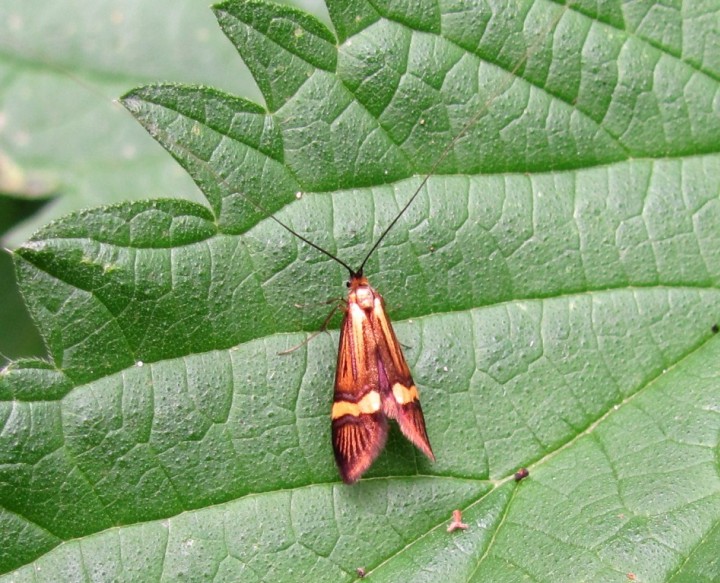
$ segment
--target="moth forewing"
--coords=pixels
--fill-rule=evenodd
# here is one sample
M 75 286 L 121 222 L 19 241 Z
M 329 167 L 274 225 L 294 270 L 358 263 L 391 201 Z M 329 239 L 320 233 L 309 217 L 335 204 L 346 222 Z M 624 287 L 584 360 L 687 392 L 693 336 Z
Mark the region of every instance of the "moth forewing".
M 369 284 L 366 278 L 358 274 L 351 274 L 346 310 L 341 328 L 332 415 L 332 437 L 335 456 L 343 481 L 350 484 L 358 480 L 379 455 L 386 441 L 388 429 L 387 419 L 396 419 L 404 435 L 433 461 L 434 457 L 429 441 L 417 390 L 385 309 L 382 297 Z
M 389 418 L 396 419 L 403 434 L 431 460 L 435 460 L 428 438 L 423 414 L 419 399 L 419 392 L 414 382 L 391 323 L 384 309 L 384 302 L 379 293 L 375 292 L 376 296 L 374 301 L 373 318 L 374 333 L 377 339 L 381 337 L 385 341 L 377 341 L 378 351 L 378 359 L 384 370 L 387 381 L 390 388 L 390 394 L 387 399 L 383 401 L 384 412 Z

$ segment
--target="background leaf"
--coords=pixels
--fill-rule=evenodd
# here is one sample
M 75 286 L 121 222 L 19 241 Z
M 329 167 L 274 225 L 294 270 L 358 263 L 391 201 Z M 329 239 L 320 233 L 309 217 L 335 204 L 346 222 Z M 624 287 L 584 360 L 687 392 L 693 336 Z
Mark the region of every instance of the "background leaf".
M 44 223 L 78 209 L 163 193 L 198 201 L 202 200 L 186 177 L 157 147 L 150 143 L 117 103 L 117 96 L 132 85 L 158 80 L 204 83 L 256 96 L 254 84 L 227 41 L 213 32 L 216 27 L 207 8 L 192 2 L 156 2 L 151 9 L 142 2 L 109 3 L 72 0 L 50 5 L 36 0 L 21 3 L 7 2 L 0 4 L 0 35 L 2 51 L 3 101 L 4 126 L 0 138 L 0 150 L 9 154 L 25 173 L 45 180 L 47 194 L 56 194 L 52 204 L 31 224 L 9 237 L 16 244 Z
M 0 234 L 4 246 L 15 248 L 41 226 L 72 211 L 99 205 L 163 195 L 199 201 L 203 198 L 186 175 L 157 145 L 152 143 L 116 99 L 131 86 L 158 80 L 209 84 L 256 98 L 260 93 L 230 43 L 216 32 L 218 28 L 206 3 L 189 0 L 162 0 L 151 3 L 129 0 L 120 4 L 107 0 L 67 0 L 50 4 L 37 0 L 24 2 L 0 1 L 0 99 Z M 46 354 L 19 297 L 10 260 L 5 254 L 0 255 L 0 328 L 13 333 L 0 335 L 0 367 L 8 361 L 4 358 Z
M 17 361 L 0 376 L 3 428 L 0 438 L 0 519 L 6 543 L 0 562 L 11 581 L 51 572 L 56 580 L 352 580 L 361 566 L 372 580 L 471 581 L 665 581 L 714 580 L 720 576 L 713 550 L 720 513 L 717 323 L 720 318 L 717 82 L 719 65 L 711 6 L 678 13 L 651 5 L 520 2 L 491 4 L 372 3 L 348 0 L 328 4 L 335 32 L 298 10 L 259 2 L 225 3 L 214 7 L 219 23 L 245 60 L 263 93 L 267 109 L 214 89 L 164 84 L 141 87 L 124 96 L 123 104 L 188 172 L 208 200 L 206 205 L 176 200 L 133 202 L 78 213 L 48 225 L 15 253 L 22 290 L 51 352 L 51 362 Z M 422 396 L 437 463 L 425 461 L 396 431 L 366 479 L 351 488 L 338 483 L 329 441 L 329 410 L 337 333 L 323 334 L 287 357 L 277 355 L 319 327 L 328 306 L 295 307 L 338 295 L 344 271 L 267 218 L 269 212 L 354 266 L 416 188 L 447 145 L 479 111 L 477 122 L 452 148 L 416 201 L 365 269 L 386 300 Z M 445 531 L 454 508 L 462 508 L 468 531 Z M 515 484 L 513 473 L 529 466 L 530 477 Z

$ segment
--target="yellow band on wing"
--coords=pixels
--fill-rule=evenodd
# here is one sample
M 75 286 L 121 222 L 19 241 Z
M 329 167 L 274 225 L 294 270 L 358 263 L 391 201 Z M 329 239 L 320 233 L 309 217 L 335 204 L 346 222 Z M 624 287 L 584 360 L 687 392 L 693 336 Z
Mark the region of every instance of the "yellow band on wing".
M 338 401 L 333 404 L 331 416 L 332 419 L 337 419 L 345 415 L 351 415 L 356 417 L 363 414 L 371 414 L 377 412 L 381 407 L 381 400 L 378 391 L 369 391 L 359 402 L 355 403 L 347 401 Z
M 411 385 L 409 388 L 396 381 L 392 388 L 392 392 L 396 402 L 401 405 L 403 405 L 419 399 L 418 391 L 415 385 Z

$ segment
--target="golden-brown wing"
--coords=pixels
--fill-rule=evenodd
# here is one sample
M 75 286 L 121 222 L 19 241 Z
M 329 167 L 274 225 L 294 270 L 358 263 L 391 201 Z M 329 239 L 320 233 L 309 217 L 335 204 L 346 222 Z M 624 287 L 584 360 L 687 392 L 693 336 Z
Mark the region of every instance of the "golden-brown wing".
M 358 480 L 378 456 L 384 446 L 387 436 L 387 421 L 382 409 L 382 401 L 378 385 L 376 349 L 371 325 L 364 310 L 360 308 L 351 296 L 341 329 L 332 413 L 332 440 L 335 457 L 343 482 L 350 484 Z
M 387 417 L 396 419 L 403 434 L 429 458 L 435 460 L 429 441 L 417 390 L 389 319 L 385 313 L 382 298 L 362 277 L 351 281 L 351 291 L 348 297 L 348 304 L 341 328 L 332 415 L 332 438 L 335 457 L 344 483 L 354 483 L 370 467 L 385 445 L 388 431 Z
M 391 323 L 385 311 L 381 296 L 376 291 L 372 315 L 370 319 L 377 347 L 378 365 L 381 393 L 383 397 L 383 410 L 388 417 L 396 419 L 403 434 L 431 460 L 435 460 L 426 430 L 424 417 L 419 399 L 419 395 Z

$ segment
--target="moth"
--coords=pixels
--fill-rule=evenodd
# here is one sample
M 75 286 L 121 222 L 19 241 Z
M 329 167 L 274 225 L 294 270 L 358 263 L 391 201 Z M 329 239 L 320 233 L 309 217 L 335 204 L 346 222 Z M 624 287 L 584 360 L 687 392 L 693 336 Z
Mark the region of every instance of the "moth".
M 369 283 L 363 272 L 364 265 L 386 235 L 417 196 L 428 179 L 429 174 L 369 251 L 359 269 L 354 270 L 342 260 L 283 225 L 302 240 L 345 267 L 349 271 L 348 292 L 340 334 L 331 418 L 332 428 L 332 442 L 335 458 L 342 480 L 347 484 L 354 484 L 373 463 L 384 447 L 388 433 L 388 419 L 396 420 L 403 434 L 431 460 L 435 459 L 428 437 L 418 391 L 386 311 L 383 298 Z
M 431 460 L 435 459 L 428 437 L 418 392 L 388 316 L 385 311 L 383 298 L 360 272 L 351 274 L 348 284 L 349 289 L 346 309 L 341 328 L 331 416 L 332 422 L 332 441 L 336 461 L 343 481 L 349 484 L 355 483 L 371 465 L 383 449 L 388 433 L 388 418 L 397 420 L 402 433 Z

